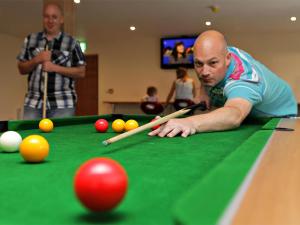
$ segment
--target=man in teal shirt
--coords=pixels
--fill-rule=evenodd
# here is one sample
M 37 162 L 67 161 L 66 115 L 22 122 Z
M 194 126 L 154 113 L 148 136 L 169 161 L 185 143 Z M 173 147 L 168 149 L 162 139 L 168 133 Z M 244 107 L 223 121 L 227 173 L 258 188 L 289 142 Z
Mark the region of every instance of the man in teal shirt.
M 232 47 L 228 47 L 224 37 L 220 32 L 211 30 L 202 33 L 197 39 L 194 46 L 194 62 L 196 72 L 203 86 L 201 93 L 202 98 L 207 104 L 211 103 L 220 107 L 213 111 L 208 113 L 180 119 L 172 119 L 158 129 L 148 134 L 153 135 L 173 137 L 181 132 L 181 136 L 186 137 L 197 132 L 216 131 L 232 129 L 238 127 L 248 115 L 270 117 L 288 117 L 297 115 L 297 102 L 289 85 L 263 65 L 254 59 L 247 53 L 237 48 Z

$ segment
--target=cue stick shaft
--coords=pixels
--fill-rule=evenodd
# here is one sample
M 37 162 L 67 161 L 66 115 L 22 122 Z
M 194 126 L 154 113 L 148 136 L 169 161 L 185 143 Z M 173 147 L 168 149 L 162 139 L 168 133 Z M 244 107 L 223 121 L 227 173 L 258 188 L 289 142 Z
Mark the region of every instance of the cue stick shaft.
M 192 109 L 185 109 L 185 108 L 168 115 L 146 124 L 141 126 L 137 128 L 124 133 L 123 133 L 111 138 L 104 141 L 103 142 L 104 145 L 107 145 L 116 142 L 120 140 L 128 137 L 135 134 L 151 128 L 157 125 L 163 124 L 169 120 L 177 117 L 183 115 L 191 110 Z
M 42 113 L 43 119 L 46 118 L 46 112 L 47 98 L 47 94 L 48 78 L 48 73 L 49 72 L 43 71 L 44 79 L 44 86 L 43 101 L 43 111 Z M 46 45 L 45 50 L 46 52 L 48 49 L 48 45 Z

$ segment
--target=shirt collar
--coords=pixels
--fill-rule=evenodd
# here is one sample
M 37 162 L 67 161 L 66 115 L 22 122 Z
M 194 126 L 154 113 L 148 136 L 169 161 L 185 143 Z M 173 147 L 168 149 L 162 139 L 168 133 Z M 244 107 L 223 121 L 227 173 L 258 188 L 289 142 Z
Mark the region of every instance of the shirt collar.
M 228 79 L 233 72 L 235 67 L 235 63 L 236 64 L 234 59 L 235 58 L 231 57 L 229 66 L 226 72 L 226 74 L 223 80 L 222 80 L 215 86 L 217 87 L 221 87 L 225 85 L 226 80 L 228 80 Z
M 235 66 L 236 65 L 235 61 L 233 57 L 231 57 L 229 67 L 228 68 L 224 79 L 227 80 L 232 73 L 234 72 Z
M 54 38 L 54 39 L 59 40 L 60 36 L 61 38 L 62 33 L 61 30 Z M 46 37 L 46 33 L 47 32 L 43 31 L 42 38 L 45 38 L 46 39 L 47 35 Z

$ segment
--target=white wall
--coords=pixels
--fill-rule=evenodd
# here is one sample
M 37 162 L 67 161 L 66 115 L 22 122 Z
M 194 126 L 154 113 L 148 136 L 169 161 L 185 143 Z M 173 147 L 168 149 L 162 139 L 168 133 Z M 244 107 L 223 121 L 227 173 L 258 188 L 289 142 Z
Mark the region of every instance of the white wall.
M 3 34 L 0 34 L 0 47 L 1 51 L 0 58 L 0 69 L 1 67 L 0 76 L 0 120 L 5 120 L 16 119 L 20 117 L 21 111 L 23 107 L 24 95 L 26 88 L 26 76 L 19 75 L 16 64 L 16 57 L 18 54 L 22 45 L 23 39 L 17 38 L 16 37 Z

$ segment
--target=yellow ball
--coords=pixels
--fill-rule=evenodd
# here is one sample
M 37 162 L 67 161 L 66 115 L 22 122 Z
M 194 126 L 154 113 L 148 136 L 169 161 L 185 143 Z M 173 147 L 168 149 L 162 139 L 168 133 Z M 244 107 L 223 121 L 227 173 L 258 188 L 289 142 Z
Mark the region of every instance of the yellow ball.
M 39 123 L 39 129 L 44 132 L 50 132 L 52 131 L 54 126 L 52 121 L 49 119 L 42 119 Z
M 112 129 L 116 132 L 120 132 L 124 131 L 125 126 L 125 122 L 121 119 L 117 119 L 113 121 L 112 125 Z
M 125 126 L 125 130 L 128 131 L 135 129 L 138 127 L 139 127 L 139 125 L 137 121 L 135 120 L 129 119 L 131 120 L 126 121 Z
M 47 140 L 43 137 L 39 135 L 31 135 L 24 138 L 19 148 L 21 156 L 23 157 L 25 161 L 30 162 L 35 162 L 33 163 L 41 162 L 48 156 L 49 152 L 49 145 Z

